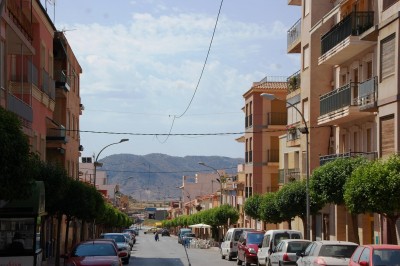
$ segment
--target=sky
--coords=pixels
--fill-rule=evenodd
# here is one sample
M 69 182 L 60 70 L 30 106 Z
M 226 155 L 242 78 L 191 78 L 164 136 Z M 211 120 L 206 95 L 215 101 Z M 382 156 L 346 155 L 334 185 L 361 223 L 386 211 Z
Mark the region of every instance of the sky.
M 80 83 L 81 101 L 85 109 L 80 117 L 81 143 L 84 148 L 82 157 L 99 156 L 99 160 L 109 155 L 124 153 L 140 155 L 159 153 L 180 157 L 197 155 L 202 156 L 223 156 L 237 158 L 244 158 L 244 144 L 236 141 L 244 132 L 245 116 L 242 110 L 244 103 L 243 95 L 252 85 L 267 76 L 287 77 L 299 70 L 301 64 L 298 55 L 287 54 L 287 31 L 300 17 L 299 7 L 287 5 L 287 0 L 224 0 L 197 0 L 116 0 L 110 1 L 88 0 L 54 0 L 46 2 L 41 0 L 57 29 L 64 31 L 68 41 L 82 68 Z M 129 138 L 128 142 L 112 145 L 101 151 L 107 145 L 118 142 L 124 138 Z

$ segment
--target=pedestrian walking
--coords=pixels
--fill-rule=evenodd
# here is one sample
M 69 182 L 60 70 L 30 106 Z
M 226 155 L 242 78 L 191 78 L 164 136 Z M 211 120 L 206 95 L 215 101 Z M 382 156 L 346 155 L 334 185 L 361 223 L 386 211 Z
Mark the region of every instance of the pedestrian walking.
M 155 241 L 159 241 L 159 235 L 157 231 L 155 234 Z

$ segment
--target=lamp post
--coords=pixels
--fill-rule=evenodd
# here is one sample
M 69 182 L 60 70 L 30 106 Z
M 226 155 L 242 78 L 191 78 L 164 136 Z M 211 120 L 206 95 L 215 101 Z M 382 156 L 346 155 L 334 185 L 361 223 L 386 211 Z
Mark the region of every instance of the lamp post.
M 102 166 L 102 163 L 99 163 L 98 160 L 99 156 L 101 153 L 103 151 L 108 147 L 112 145 L 114 145 L 124 142 L 129 141 L 129 139 L 122 139 L 118 142 L 112 143 L 102 148 L 96 157 L 94 164 L 94 187 L 96 187 L 96 180 L 97 166 Z
M 288 101 L 277 98 L 275 95 L 267 93 L 262 93 L 260 96 L 264 98 L 269 100 L 273 100 L 275 99 L 277 100 L 284 101 L 290 106 L 294 108 L 300 115 L 304 124 L 304 128 L 298 129 L 301 133 L 306 135 L 306 234 L 305 239 L 310 239 L 310 211 L 309 180 L 310 176 L 309 175 L 309 129 L 306 122 L 303 114 L 296 106 L 289 102 Z
M 201 162 L 197 163 L 203 166 L 207 167 L 214 170 L 218 174 L 219 178 L 218 180 L 217 178 L 218 183 L 219 181 L 221 193 L 220 198 L 220 205 L 221 207 L 223 203 L 222 192 L 223 188 L 222 187 L 222 178 L 220 174 L 217 169 L 208 165 L 203 162 Z

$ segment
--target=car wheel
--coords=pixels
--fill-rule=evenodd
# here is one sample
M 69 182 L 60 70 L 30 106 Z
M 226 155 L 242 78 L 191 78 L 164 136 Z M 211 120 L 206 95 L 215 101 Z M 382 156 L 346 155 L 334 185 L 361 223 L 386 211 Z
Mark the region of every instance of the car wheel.
M 221 259 L 225 259 L 225 255 L 222 254 L 222 251 L 221 253 Z
M 232 261 L 233 259 L 233 257 L 229 255 L 228 257 L 228 261 Z
M 124 260 L 123 259 L 123 264 L 129 264 L 129 258 L 128 258 Z
M 271 262 L 270 259 L 266 259 L 266 264 L 267 266 L 271 266 Z

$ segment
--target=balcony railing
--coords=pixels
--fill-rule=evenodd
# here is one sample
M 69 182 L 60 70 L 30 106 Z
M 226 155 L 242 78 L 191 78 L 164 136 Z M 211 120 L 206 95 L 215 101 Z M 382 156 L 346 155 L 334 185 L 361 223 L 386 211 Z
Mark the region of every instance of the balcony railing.
M 249 127 L 253 125 L 252 116 L 252 114 L 251 114 L 245 117 L 245 128 Z
M 8 110 L 12 111 L 24 120 L 30 123 L 33 121 L 33 111 L 32 107 L 17 97 L 10 93 L 7 96 L 7 106 Z
M 357 83 L 352 82 L 344 86 L 334 90 L 324 95 L 320 96 L 320 114 L 321 116 L 337 110 L 344 107 L 354 105 L 353 101 L 352 100 L 352 89 L 358 85 Z
M 60 125 L 61 126 L 47 128 L 46 137 L 47 140 L 56 140 L 65 142 L 67 141 L 66 136 L 66 130 L 64 126 Z
M 300 39 L 301 35 L 301 19 L 299 19 L 287 32 L 287 47 L 288 49 L 292 47 L 292 45 Z
M 69 91 L 70 89 L 71 80 L 68 76 L 65 71 L 61 70 L 57 70 L 56 72 L 55 70 L 55 74 L 54 78 L 56 82 L 56 86 L 57 88 L 61 88 L 66 90 Z
M 300 88 L 301 81 L 301 77 L 300 70 L 298 71 L 287 78 L 288 92 L 289 93 L 295 91 Z
M 300 133 L 298 129 L 296 128 L 294 131 L 293 129 L 287 130 L 287 141 L 293 141 L 299 139 L 301 134 Z
M 267 152 L 267 163 L 274 162 L 279 162 L 279 149 L 268 149 Z
M 280 169 L 278 170 L 279 176 L 279 184 L 285 184 L 289 182 L 296 181 L 300 180 L 300 176 L 301 176 L 299 168 L 292 168 L 288 169 Z
M 374 108 L 377 106 L 378 92 L 377 88 L 378 86 L 377 77 L 374 77 L 370 79 L 360 83 L 358 87 L 358 92 L 357 105 L 359 105 L 360 110 L 364 110 L 372 108 Z
M 286 125 L 287 123 L 287 113 L 281 112 L 270 112 L 268 113 L 267 114 L 267 125 Z
M 328 155 L 320 156 L 320 166 L 339 158 L 348 158 L 360 156 L 364 157 L 369 160 L 374 160 L 378 158 L 377 152 L 346 152 L 348 153 L 332 154 Z
M 41 88 L 43 92 L 47 94 L 50 98 L 54 100 L 55 98 L 55 84 L 54 80 L 50 77 L 48 72 L 43 69 L 42 70 L 42 83 Z
M 321 37 L 321 55 L 323 55 L 327 52 L 345 39 L 350 36 L 359 36 L 368 29 L 372 27 L 374 22 L 374 12 L 370 11 L 366 12 L 353 12 L 342 20 L 337 24 L 328 32 Z

